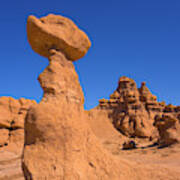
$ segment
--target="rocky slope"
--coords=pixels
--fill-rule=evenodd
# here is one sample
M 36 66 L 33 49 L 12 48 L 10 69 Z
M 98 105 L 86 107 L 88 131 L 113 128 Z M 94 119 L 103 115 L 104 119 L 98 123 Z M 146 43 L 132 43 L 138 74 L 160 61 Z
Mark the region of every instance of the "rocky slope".
M 73 62 L 83 57 L 87 52 L 91 45 L 90 41 L 85 33 L 80 30 L 70 19 L 60 16 L 50 14 L 47 16 L 39 19 L 34 16 L 29 17 L 27 23 L 27 30 L 28 40 L 33 50 L 37 53 L 48 58 L 49 64 L 38 79 L 44 92 L 41 102 L 38 104 L 33 101 L 23 99 L 17 100 L 10 98 L 0 98 L 0 133 L 1 137 L 0 146 L 0 180 L 16 179 L 39 180 L 64 180 L 102 180 L 122 180 L 126 179 L 131 180 L 157 180 L 161 179 L 174 180 L 180 180 L 180 168 L 178 168 L 178 159 L 180 152 L 180 147 L 178 146 L 180 131 L 179 132 L 180 108 L 157 101 L 157 99 L 146 87 L 145 83 L 138 89 L 135 83 L 132 79 L 125 77 L 121 77 L 118 83 L 118 87 L 115 92 L 111 95 L 109 100 L 100 100 L 97 107 L 89 111 L 85 111 L 83 106 L 84 102 L 84 97 Z M 165 159 L 153 154 L 155 153 L 169 153 L 174 152 L 172 157 Z M 123 151 L 123 144 L 126 149 L 139 147 L 132 151 Z M 168 150 L 160 151 L 157 147 L 164 147 L 168 145 Z M 144 156 L 147 152 L 148 156 Z

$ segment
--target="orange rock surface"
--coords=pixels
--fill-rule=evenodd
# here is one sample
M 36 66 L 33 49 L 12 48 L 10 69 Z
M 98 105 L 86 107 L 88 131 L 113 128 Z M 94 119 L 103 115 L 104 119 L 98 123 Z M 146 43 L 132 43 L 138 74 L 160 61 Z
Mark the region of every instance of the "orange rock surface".
M 74 61 L 78 59 L 83 57 L 86 53 L 91 45 L 91 43 L 85 33 L 78 28 L 71 20 L 65 17 L 58 15 L 49 14 L 48 16 L 39 19 L 34 16 L 29 16 L 27 22 L 27 30 L 28 40 L 33 50 L 43 56 L 47 57 L 51 56 L 50 49 L 54 49 L 62 52 L 66 55 L 68 59 Z
M 16 100 L 12 98 L 4 97 L 0 98 L 0 180 L 16 179 L 37 180 L 132 180 L 180 180 L 180 150 L 179 139 L 180 133 L 179 128 L 180 114 L 180 110 L 179 106 L 167 105 L 163 102 L 158 102 L 156 96 L 152 95 L 144 81 L 139 89 L 136 87 L 136 83 L 131 79 L 127 77 L 120 77 L 117 89 L 110 96 L 109 100 L 103 99 L 99 101 L 99 105 L 95 108 L 89 111 L 84 111 L 84 96 L 72 61 L 78 60 L 86 54 L 91 44 L 86 34 L 80 30 L 72 21 L 64 17 L 51 14 L 45 17 L 38 19 L 33 16 L 28 17 L 27 28 L 28 40 L 33 50 L 43 56 L 48 57 L 49 64 L 44 71 L 40 75 L 38 79 L 44 92 L 41 102 L 38 104 L 33 101 L 24 99 Z
M 1 97 L 0 100 L 0 179 L 5 180 L 12 179 L 15 177 L 21 179 L 24 177 L 23 174 L 21 167 L 21 160 L 24 143 L 24 122 L 28 109 L 32 106 L 36 104 L 36 102 L 22 98 L 18 100 L 16 100 L 10 97 Z
M 151 94 L 150 90 L 146 86 L 145 82 L 142 82 L 141 87 L 138 89 L 135 82 L 131 79 L 127 77 L 120 77 L 118 84 L 118 88 L 110 96 L 110 100 L 100 100 L 99 105 L 95 108 L 97 111 L 101 111 L 106 112 L 109 120 L 120 133 L 125 136 L 131 138 L 139 138 L 148 140 L 153 142 L 153 143 L 157 142 L 161 146 L 169 146 L 170 144 L 179 143 L 179 137 L 180 133 L 179 129 L 180 123 L 179 124 L 180 116 L 179 117 L 180 111 L 178 107 L 171 105 L 167 105 L 163 102 L 158 102 L 156 96 Z M 98 120 L 99 116 L 96 117 Z

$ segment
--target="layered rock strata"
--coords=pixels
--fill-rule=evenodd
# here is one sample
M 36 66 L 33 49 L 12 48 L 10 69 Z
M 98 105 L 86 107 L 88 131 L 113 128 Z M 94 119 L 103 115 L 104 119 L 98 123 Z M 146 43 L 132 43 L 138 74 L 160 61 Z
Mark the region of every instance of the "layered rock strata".
M 163 145 L 163 146 L 172 144 L 176 142 L 179 142 L 178 137 L 180 135 L 179 128 L 180 115 L 180 110 L 179 106 L 167 105 L 163 102 L 158 102 L 156 96 L 151 93 L 147 87 L 145 82 L 142 82 L 141 87 L 137 89 L 136 83 L 132 79 L 123 76 L 119 80 L 117 89 L 110 96 L 110 100 L 102 99 L 99 101 L 99 105 L 94 109 L 107 112 L 109 119 L 113 124 L 116 129 L 122 134 L 127 137 L 132 138 L 145 138 L 151 140 L 157 140 L 160 146 Z M 168 132 L 172 130 L 174 135 L 173 137 L 174 141 L 169 142 L 171 138 Z

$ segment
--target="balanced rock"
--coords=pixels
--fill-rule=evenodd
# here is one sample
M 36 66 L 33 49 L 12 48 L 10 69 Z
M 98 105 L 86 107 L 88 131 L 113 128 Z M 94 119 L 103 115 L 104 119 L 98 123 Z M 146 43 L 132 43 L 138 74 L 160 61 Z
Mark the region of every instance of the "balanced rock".
M 115 180 L 129 179 L 130 180 L 144 180 L 144 176 L 142 176 L 142 168 L 137 174 L 138 167 L 137 167 L 123 159 L 118 159 L 108 152 L 101 143 L 90 126 L 88 120 L 88 113 L 84 111 L 84 96 L 73 63 L 67 57 L 67 53 L 60 49 L 50 49 L 49 65 L 39 77 L 38 79 L 42 88 L 43 88 L 44 94 L 41 102 L 30 109 L 25 120 L 25 140 L 22 163 L 25 179 L 34 180 L 52 180 L 61 180 L 65 179 L 70 180 L 101 180 L 99 179 L 108 180 L 110 179 Z M 152 174 L 147 168 L 145 173 L 147 178 L 150 178 Z M 166 178 L 164 174 L 160 174 L 158 170 L 156 175 L 162 178 Z
M 61 51 L 68 59 L 69 60 L 74 61 L 79 59 L 83 57 L 87 52 L 91 45 L 91 44 L 86 34 L 81 30 L 69 19 L 65 17 L 58 15 L 49 14 L 48 16 L 39 19 L 34 16 L 29 16 L 27 22 L 27 28 L 28 40 L 33 50 L 39 54 L 46 57 L 50 57 L 51 55 L 50 49 L 54 49 L 57 51 Z
M 69 61 L 67 54 L 71 54 L 71 49 L 66 48 L 66 51 L 54 48 L 50 50 L 49 63 L 48 67 L 44 71 L 38 78 L 40 84 L 44 91 L 43 99 L 38 105 L 34 106 L 29 110 L 25 123 L 25 144 L 23 158 L 23 170 L 26 179 L 41 180 L 41 179 L 54 180 L 66 179 L 73 180 L 87 180 L 91 179 L 96 180 L 102 179 L 107 180 L 112 179 L 116 180 L 124 177 L 124 173 L 121 174 L 119 168 L 113 168 L 119 166 L 118 161 L 111 156 L 103 147 L 93 133 L 86 120 L 87 117 L 83 107 L 84 99 L 83 93 L 74 66 L 71 61 Z M 121 168 L 122 171 L 129 173 L 130 169 L 125 163 L 122 163 Z M 31 36 L 31 30 L 28 30 L 28 35 L 36 40 L 36 36 Z M 45 34 L 44 38 L 48 38 L 49 34 Z M 43 45 L 47 42 L 42 41 Z M 67 33 L 72 34 L 68 30 Z M 72 35 L 76 36 L 76 32 Z M 80 44 L 84 44 L 83 40 Z M 41 29 L 38 30 L 41 34 Z M 71 38 L 76 39 L 75 36 Z

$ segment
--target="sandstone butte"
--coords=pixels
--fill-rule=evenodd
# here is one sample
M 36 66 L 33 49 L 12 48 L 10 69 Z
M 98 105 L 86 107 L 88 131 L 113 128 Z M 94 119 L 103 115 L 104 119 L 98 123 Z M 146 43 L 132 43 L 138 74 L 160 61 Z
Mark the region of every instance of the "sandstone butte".
M 29 16 L 27 23 L 27 30 L 28 40 L 33 50 L 37 53 L 49 59 L 49 65 L 39 77 L 38 79 L 44 92 L 41 102 L 38 104 L 34 101 L 21 98 L 22 99 L 16 100 L 10 97 L 0 97 L 0 104 L 0 180 L 26 179 L 27 180 L 140 180 L 180 180 L 180 106 L 167 105 L 163 102 L 158 102 L 156 96 L 151 93 L 144 81 L 138 89 L 133 79 L 126 77 L 121 77 L 118 82 L 118 88 L 111 94 L 109 99 L 103 99 L 99 100 L 99 105 L 93 109 L 88 111 L 84 110 L 84 97 L 73 62 L 83 57 L 87 52 L 91 45 L 91 43 L 86 34 L 77 27 L 70 19 L 57 15 L 51 14 L 39 19 L 34 16 Z

